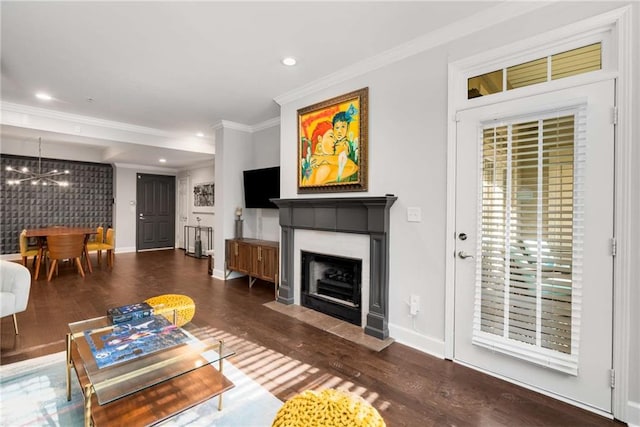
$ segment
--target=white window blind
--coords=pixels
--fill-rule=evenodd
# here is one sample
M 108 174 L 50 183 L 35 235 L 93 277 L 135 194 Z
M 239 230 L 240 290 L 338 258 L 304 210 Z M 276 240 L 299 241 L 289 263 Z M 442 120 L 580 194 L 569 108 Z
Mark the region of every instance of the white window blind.
M 473 343 L 577 376 L 581 289 L 584 180 L 586 111 L 584 106 L 482 125 L 479 133 L 480 185 L 478 209 L 478 239 L 476 274 L 476 289 Z

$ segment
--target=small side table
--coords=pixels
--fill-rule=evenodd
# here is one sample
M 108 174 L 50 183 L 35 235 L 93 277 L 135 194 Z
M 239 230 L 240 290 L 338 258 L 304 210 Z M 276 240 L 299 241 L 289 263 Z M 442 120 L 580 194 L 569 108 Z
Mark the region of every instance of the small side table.
M 213 228 L 210 226 L 192 226 L 186 225 L 184 227 L 185 255 L 186 255 L 198 258 L 207 258 L 206 251 L 212 249 L 212 244 Z M 200 243 L 200 251 L 197 250 L 198 240 Z M 193 249 L 190 248 L 190 240 L 194 245 Z

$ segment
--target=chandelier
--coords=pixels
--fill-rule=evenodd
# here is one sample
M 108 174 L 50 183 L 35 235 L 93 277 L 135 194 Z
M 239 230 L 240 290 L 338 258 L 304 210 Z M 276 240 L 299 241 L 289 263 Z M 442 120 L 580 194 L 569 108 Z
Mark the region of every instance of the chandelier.
M 7 182 L 8 185 L 18 185 L 24 182 L 29 182 L 33 185 L 40 185 L 44 186 L 51 185 L 55 185 L 64 187 L 69 186 L 69 181 L 62 181 L 52 178 L 62 175 L 68 175 L 70 170 L 59 171 L 56 169 L 42 173 L 41 142 L 41 138 L 38 138 L 38 171 L 36 172 L 30 171 L 26 166 L 19 169 L 9 166 L 6 167 L 6 171 L 9 172 L 19 174 L 19 177 L 15 179 L 9 179 Z

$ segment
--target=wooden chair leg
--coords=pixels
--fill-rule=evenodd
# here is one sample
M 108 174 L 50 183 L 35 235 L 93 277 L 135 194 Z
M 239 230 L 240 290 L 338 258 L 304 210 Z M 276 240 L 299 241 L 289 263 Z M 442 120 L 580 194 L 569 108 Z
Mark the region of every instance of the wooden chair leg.
M 77 257 L 76 259 L 75 257 L 76 264 L 80 274 L 84 279 L 85 275 L 82 265 L 82 263 L 79 257 Z
M 57 259 L 53 259 L 50 266 L 48 275 L 47 280 L 50 281 L 51 281 L 53 274 L 54 271 L 57 271 L 57 267 L 58 261 Z
M 98 250 L 100 251 L 97 251 L 97 256 L 98 264 L 100 267 L 101 263 L 102 255 L 102 251 Z
M 17 322 L 17 318 L 15 312 L 13 315 L 13 320 L 14 324 L 15 334 L 17 335 L 19 334 Z
M 26 267 L 27 267 L 27 259 L 28 261 L 27 257 L 22 257 L 22 265 Z

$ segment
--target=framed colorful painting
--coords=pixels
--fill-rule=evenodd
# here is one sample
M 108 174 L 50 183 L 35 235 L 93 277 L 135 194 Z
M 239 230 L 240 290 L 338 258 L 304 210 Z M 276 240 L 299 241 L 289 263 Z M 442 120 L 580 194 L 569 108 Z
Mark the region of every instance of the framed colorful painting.
M 368 88 L 363 88 L 298 110 L 298 193 L 367 191 L 367 168 Z

